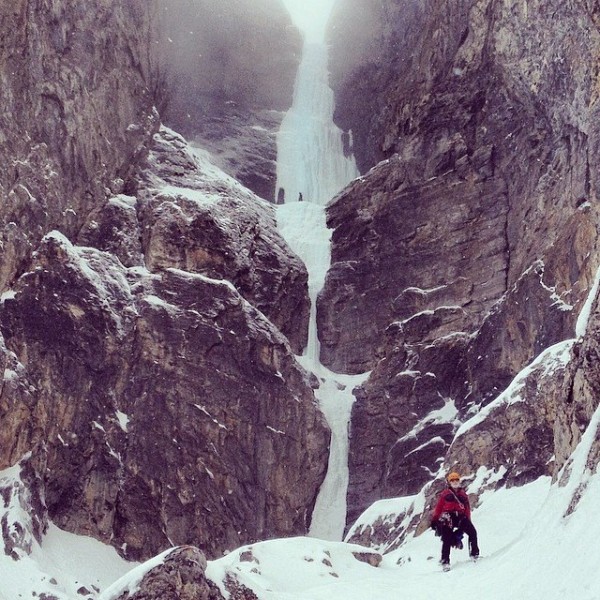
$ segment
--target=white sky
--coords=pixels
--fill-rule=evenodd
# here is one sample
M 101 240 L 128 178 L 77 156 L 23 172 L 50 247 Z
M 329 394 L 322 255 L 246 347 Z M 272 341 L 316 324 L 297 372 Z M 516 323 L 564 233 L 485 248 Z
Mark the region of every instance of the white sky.
M 308 36 L 317 36 L 322 37 L 335 0 L 283 0 L 284 4 L 290 13 L 295 24 Z

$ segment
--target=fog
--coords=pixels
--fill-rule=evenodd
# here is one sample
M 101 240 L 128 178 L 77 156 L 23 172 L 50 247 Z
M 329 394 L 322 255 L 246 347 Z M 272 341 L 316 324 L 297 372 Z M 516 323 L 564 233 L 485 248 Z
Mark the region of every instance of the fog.
M 168 103 L 163 114 L 168 125 L 183 133 L 189 133 L 204 115 L 210 114 L 234 103 L 239 107 L 285 110 L 291 105 L 293 84 L 301 50 L 301 38 L 281 0 L 161 0 L 162 6 L 162 34 L 158 46 L 169 93 Z
M 327 24 L 328 19 L 332 11 L 335 0 L 282 0 L 290 14 L 295 25 L 309 38 L 323 38 Z
M 291 106 L 295 79 L 302 51 L 302 39 L 327 39 L 330 46 L 330 82 L 334 82 L 361 62 L 370 47 L 380 8 L 379 0 L 274 0 L 159 0 L 161 23 L 156 48 L 161 66 L 161 97 L 157 103 L 163 122 L 190 139 L 203 140 L 208 136 L 215 141 L 236 139 L 236 132 L 223 128 L 234 117 L 236 129 L 244 119 L 255 136 L 261 126 L 271 131 L 277 126 L 273 125 Z M 259 123 L 255 118 L 257 111 L 262 111 Z

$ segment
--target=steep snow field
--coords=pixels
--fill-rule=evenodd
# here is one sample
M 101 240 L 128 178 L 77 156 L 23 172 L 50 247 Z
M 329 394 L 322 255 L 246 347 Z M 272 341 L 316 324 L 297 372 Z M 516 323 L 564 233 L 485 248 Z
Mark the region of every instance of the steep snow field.
M 41 544 L 33 542 L 31 555 L 21 554 L 19 561 L 4 555 L 0 557 L 0 600 L 13 600 L 45 597 L 60 600 L 72 600 L 98 596 L 97 592 L 104 589 L 113 582 L 128 573 L 136 564 L 125 561 L 119 557 L 115 549 L 88 537 L 74 535 L 59 529 L 51 524 Z
M 600 475 L 591 475 L 586 465 L 590 444 L 596 436 L 600 415 L 598 411 L 573 456 L 566 485 L 560 487 L 543 478 L 523 487 L 482 493 L 480 505 L 474 510 L 473 519 L 479 533 L 482 557 L 476 564 L 469 561 L 466 550 L 452 550 L 453 569 L 445 574 L 438 565 L 440 540 L 429 530 L 417 538 L 409 538 L 401 548 L 385 555 L 379 568 L 355 560 L 351 552 L 364 550 L 356 545 L 305 538 L 266 541 L 249 546 L 257 562 L 239 561 L 240 556 L 248 547 L 235 550 L 224 557 L 209 563 L 208 575 L 220 585 L 227 571 L 234 574 L 240 582 L 254 590 L 261 600 L 435 600 L 453 594 L 490 600 L 597 600 L 600 596 L 600 549 L 597 544 L 600 531 L 597 507 L 600 496 Z M 123 576 L 112 590 L 128 586 L 152 565 L 157 564 L 157 558 L 140 568 L 122 561 L 113 549 L 89 538 L 69 534 L 51 526 L 41 545 L 34 543 L 33 552 L 17 561 L 6 556 L 0 557 L 0 599 L 13 600 L 51 594 L 60 600 L 82 598 L 77 592 L 83 585 L 91 593 L 83 597 L 97 597 L 96 589 L 102 590 Z M 420 496 L 382 500 L 366 511 L 360 521 L 371 522 L 378 516 L 395 515 L 413 503 L 418 510 L 424 502 Z M 572 500 L 580 497 L 575 511 L 568 510 Z

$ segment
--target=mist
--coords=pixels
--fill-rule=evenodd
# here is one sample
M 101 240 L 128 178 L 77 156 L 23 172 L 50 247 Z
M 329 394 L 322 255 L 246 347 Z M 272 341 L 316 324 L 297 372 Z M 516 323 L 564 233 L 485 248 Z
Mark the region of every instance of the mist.
M 184 133 L 194 130 L 194 121 L 206 114 L 212 114 L 220 107 L 232 102 L 243 108 L 260 108 L 284 111 L 291 105 L 294 79 L 301 50 L 301 37 L 281 0 L 160 0 L 162 17 L 161 34 L 158 45 L 163 70 L 169 92 L 168 105 L 163 116 L 170 125 Z
M 294 23 L 302 32 L 309 39 L 313 38 L 322 39 L 325 34 L 329 18 L 336 0 L 282 0 L 290 15 Z
M 156 47 L 160 57 L 163 92 L 159 108 L 163 123 L 210 153 L 219 167 L 266 200 L 275 201 L 276 173 L 276 135 L 285 114 L 292 105 L 294 84 L 300 61 L 304 40 L 326 41 L 333 46 L 330 56 L 331 83 L 340 78 L 335 71 L 350 70 L 360 55 L 354 50 L 368 48 L 373 29 L 373 15 L 378 13 L 368 0 L 207 0 L 159 0 L 161 25 Z

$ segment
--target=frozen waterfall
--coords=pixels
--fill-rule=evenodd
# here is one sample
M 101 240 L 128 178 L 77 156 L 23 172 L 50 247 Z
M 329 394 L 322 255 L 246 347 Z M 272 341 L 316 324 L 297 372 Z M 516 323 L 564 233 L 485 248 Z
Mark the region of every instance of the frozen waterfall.
M 328 85 L 327 48 L 324 42 L 307 40 L 304 45 L 303 55 L 295 85 L 293 104 L 284 119 L 277 137 L 277 196 L 280 202 L 290 202 L 302 200 L 324 205 L 351 180 L 359 175 L 352 156 L 345 156 L 342 131 L 333 123 L 334 99 L 333 92 Z
M 306 264 L 309 275 L 309 293 L 311 304 L 308 345 L 304 355 L 298 358 L 302 365 L 318 377 L 321 386 L 315 392 L 332 432 L 328 472 L 320 491 L 312 517 L 310 536 L 331 540 L 342 540 L 346 519 L 346 494 L 348 483 L 348 426 L 353 399 L 352 389 L 366 379 L 366 375 L 353 376 L 333 373 L 319 363 L 320 350 L 316 321 L 316 300 L 330 265 L 330 245 L 331 233 L 326 224 L 325 205 L 348 183 L 359 174 L 352 156 L 345 155 L 342 131 L 333 124 L 334 96 L 328 85 L 328 61 L 325 34 L 326 10 L 321 13 L 324 22 L 305 33 L 304 49 L 295 84 L 293 104 L 283 121 L 278 136 L 277 182 L 278 196 L 284 203 L 277 208 L 279 230 L 290 246 Z

